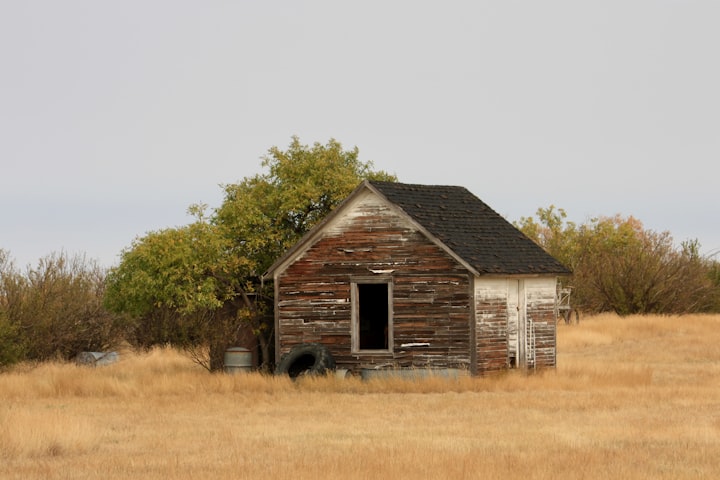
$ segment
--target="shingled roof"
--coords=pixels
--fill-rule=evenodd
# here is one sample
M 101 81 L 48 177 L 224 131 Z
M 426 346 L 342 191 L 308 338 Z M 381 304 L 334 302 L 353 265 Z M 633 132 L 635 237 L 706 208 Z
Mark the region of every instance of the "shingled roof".
M 463 260 L 481 274 L 569 274 L 569 270 L 482 201 L 465 188 L 457 186 L 425 185 L 370 181 L 366 184 L 398 207 Z

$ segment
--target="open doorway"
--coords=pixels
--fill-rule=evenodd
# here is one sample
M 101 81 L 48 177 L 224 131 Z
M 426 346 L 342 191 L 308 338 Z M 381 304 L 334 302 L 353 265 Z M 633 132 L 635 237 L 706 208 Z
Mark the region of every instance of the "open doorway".
M 390 282 L 375 283 L 355 283 L 353 290 L 353 307 L 354 339 L 353 344 L 356 350 L 381 350 L 386 351 L 390 349 L 391 341 L 390 300 Z

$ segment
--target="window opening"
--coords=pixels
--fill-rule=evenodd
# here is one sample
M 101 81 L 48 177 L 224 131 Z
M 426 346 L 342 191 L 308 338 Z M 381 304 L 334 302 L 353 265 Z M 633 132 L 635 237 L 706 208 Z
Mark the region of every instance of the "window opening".
M 357 305 L 359 345 L 360 350 L 387 350 L 389 334 L 389 283 L 369 283 L 367 284 L 357 284 Z

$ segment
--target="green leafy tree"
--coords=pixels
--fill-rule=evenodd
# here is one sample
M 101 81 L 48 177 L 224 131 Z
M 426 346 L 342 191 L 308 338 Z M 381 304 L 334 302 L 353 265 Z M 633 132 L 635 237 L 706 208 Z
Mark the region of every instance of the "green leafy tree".
M 190 208 L 196 216 L 196 221 L 186 226 L 151 232 L 135 241 L 130 248 L 122 253 L 119 266 L 111 270 L 108 276 L 105 304 L 111 311 L 126 313 L 136 320 L 135 343 L 145 346 L 168 343 L 197 352 L 194 347 L 206 345 L 209 349 L 209 359 L 195 354 L 194 359 L 211 370 L 221 369 L 225 349 L 236 342 L 242 325 L 238 311 L 252 307 L 247 294 L 250 287 L 244 284 L 254 266 L 252 261 L 233 253 L 232 246 L 203 215 L 204 209 L 198 206 Z
M 209 350 L 208 368 L 213 372 L 222 368 L 224 350 L 234 343 L 241 327 L 249 325 L 259 341 L 264 366 L 268 367 L 271 357 L 272 335 L 271 294 L 260 282 L 261 274 L 293 244 L 337 205 L 365 178 L 394 180 L 394 176 L 372 170 L 372 163 L 359 161 L 357 148 L 345 152 L 339 142 L 331 140 L 326 144 L 304 145 L 294 136 L 288 150 L 272 147 L 261 163 L 267 172 L 224 186 L 225 197 L 222 205 L 206 218 L 204 205 L 190 207 L 197 220 L 188 226 L 151 233 L 137 240 L 122 255 L 120 265 L 110 272 L 106 304 L 112 311 L 130 313 L 138 323 L 138 331 L 144 332 L 144 344 L 168 342 L 188 347 L 208 346 Z
M 224 186 L 225 198 L 214 219 L 242 256 L 256 260 L 258 274 L 262 274 L 269 266 L 344 199 L 365 179 L 396 181 L 395 176 L 382 171 L 374 171 L 372 162 L 360 162 L 358 147 L 346 151 L 338 141 L 332 139 L 326 144 L 303 145 L 297 137 L 293 137 L 287 150 L 272 147 L 261 163 L 268 171 L 237 183 Z

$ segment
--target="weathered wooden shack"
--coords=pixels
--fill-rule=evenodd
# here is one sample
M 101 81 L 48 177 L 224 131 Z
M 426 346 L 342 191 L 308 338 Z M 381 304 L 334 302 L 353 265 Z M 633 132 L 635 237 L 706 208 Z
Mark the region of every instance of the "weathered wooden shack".
M 265 273 L 264 279 L 274 281 L 275 303 L 276 361 L 300 344 L 323 345 L 331 354 L 337 367 L 356 372 L 365 369 L 414 367 L 466 370 L 477 376 L 512 368 L 544 368 L 556 366 L 556 276 L 569 273 L 565 267 L 464 187 L 366 181 Z

